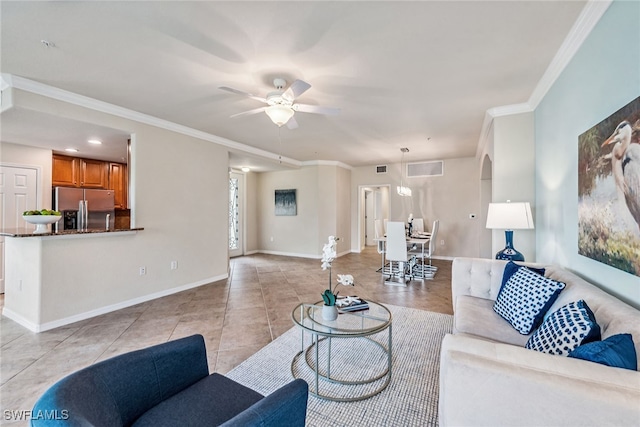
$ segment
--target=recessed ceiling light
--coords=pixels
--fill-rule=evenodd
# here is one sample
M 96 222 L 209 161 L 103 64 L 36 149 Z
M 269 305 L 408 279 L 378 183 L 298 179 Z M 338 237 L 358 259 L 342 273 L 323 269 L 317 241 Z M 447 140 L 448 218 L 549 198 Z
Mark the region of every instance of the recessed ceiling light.
M 97 139 L 90 139 L 89 138 L 88 143 L 99 145 L 103 142 Z
M 248 167 L 243 167 L 241 168 L 242 172 L 246 172 L 244 173 L 250 172 L 251 169 Z
M 66 148 L 65 151 L 68 152 L 77 152 L 80 150 L 73 148 Z

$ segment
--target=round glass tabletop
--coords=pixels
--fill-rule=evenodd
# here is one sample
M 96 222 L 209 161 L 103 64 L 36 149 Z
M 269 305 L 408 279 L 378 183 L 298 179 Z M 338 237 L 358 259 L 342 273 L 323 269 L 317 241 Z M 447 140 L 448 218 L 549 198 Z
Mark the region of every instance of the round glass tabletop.
M 367 310 L 352 312 L 340 313 L 336 320 L 323 320 L 322 313 L 323 302 L 321 301 L 314 304 L 300 304 L 292 311 L 292 318 L 295 324 L 304 329 L 312 333 L 324 336 L 336 337 L 345 336 L 343 337 L 367 336 L 383 330 L 388 327 L 392 320 L 391 312 L 383 305 L 375 302 L 368 301 L 369 307 Z

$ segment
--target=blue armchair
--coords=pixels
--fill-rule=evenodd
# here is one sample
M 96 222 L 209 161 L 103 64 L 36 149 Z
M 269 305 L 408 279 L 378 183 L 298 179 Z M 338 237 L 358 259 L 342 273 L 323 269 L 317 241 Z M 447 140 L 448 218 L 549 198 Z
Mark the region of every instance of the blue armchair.
M 294 380 L 266 397 L 228 378 L 216 373 L 209 375 L 204 339 L 200 334 L 188 337 L 121 355 L 87 367 L 60 380 L 42 395 L 33 408 L 31 426 L 186 426 L 221 425 L 226 427 L 237 426 L 305 426 L 308 391 L 307 383 L 302 380 Z

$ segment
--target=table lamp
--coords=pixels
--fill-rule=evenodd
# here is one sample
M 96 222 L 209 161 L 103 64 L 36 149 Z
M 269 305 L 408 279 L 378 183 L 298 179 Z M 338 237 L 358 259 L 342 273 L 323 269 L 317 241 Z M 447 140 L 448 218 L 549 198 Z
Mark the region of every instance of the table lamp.
M 529 202 L 524 202 L 512 203 L 508 200 L 507 203 L 490 203 L 487 216 L 486 228 L 493 229 L 505 229 L 506 247 L 502 250 L 496 253 L 496 259 L 519 261 L 525 261 L 524 256 L 513 247 L 513 229 L 533 229 L 534 225 Z

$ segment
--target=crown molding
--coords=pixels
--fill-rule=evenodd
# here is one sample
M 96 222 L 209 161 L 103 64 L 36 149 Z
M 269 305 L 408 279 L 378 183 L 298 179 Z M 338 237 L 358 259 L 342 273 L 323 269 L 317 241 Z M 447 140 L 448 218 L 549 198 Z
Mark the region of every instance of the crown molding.
M 348 170 L 353 170 L 354 168 L 352 166 L 339 161 L 318 160 L 314 160 L 312 161 L 305 161 L 301 162 L 302 167 L 303 166 L 334 166 L 341 167 Z
M 12 86 L 12 75 L 4 73 L 3 73 L 1 74 L 0 75 L 0 90 L 4 90 Z
M 491 108 L 486 111 L 476 152 L 476 158 L 480 159 L 488 143 L 488 136 L 495 118 L 505 116 L 533 112 L 534 110 L 529 103 L 523 103 L 519 104 L 515 104 Z
M 574 24 L 534 90 L 529 98 L 528 103 L 535 110 L 544 97 L 572 59 L 611 4 L 614 0 L 589 0 Z
M 233 150 L 288 164 L 295 167 L 300 167 L 302 162 L 270 152 L 185 126 L 149 115 L 71 92 L 18 76 L 3 73 L 1 77 L 1 84 L 21 90 L 82 107 L 167 130 L 217 144 Z
M 534 111 L 555 82 L 559 77 L 614 0 L 589 0 L 581 12 L 571 29 L 526 103 L 494 107 L 486 111 L 476 152 L 476 158 L 480 158 L 485 150 L 489 132 L 493 123 L 494 118 L 508 115 L 525 113 Z

